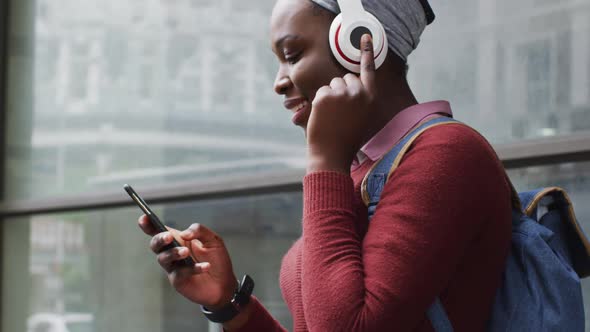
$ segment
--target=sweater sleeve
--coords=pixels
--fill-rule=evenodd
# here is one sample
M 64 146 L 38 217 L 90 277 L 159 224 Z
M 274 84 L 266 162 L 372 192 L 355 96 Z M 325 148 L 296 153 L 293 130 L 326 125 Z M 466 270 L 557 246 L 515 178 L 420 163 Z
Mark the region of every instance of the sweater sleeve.
M 501 164 L 488 144 L 468 128 L 450 125 L 430 129 L 418 138 L 384 188 L 379 204 L 364 239 L 356 231 L 357 217 L 353 208 L 353 182 L 349 175 L 333 172 L 319 172 L 308 174 L 304 179 L 303 252 L 302 257 L 302 292 L 305 320 L 310 331 L 377 331 L 386 326 L 395 326 L 397 331 L 410 331 L 423 323 L 427 309 L 450 281 L 462 258 L 482 227 L 484 218 L 477 218 L 491 199 L 500 200 L 509 207 L 509 193 Z
M 238 332 L 257 332 L 261 331 L 276 332 L 286 332 L 287 330 L 281 326 L 279 322 L 275 320 L 259 301 L 256 297 L 252 296 L 250 304 L 253 306 L 250 317 L 244 326 L 239 329 Z

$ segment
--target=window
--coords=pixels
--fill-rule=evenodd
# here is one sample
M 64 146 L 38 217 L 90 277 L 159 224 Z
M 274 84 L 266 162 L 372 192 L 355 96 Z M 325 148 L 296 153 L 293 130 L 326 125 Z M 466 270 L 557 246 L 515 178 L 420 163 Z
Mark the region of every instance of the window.
M 304 159 L 304 138 L 301 131 L 290 123 L 290 117 L 272 88 L 276 68 L 275 61 L 258 61 L 273 58 L 268 46 L 268 20 L 273 2 L 251 3 L 248 7 L 247 19 L 241 20 L 244 10 L 224 2 L 203 2 L 203 7 L 196 6 L 194 1 L 157 1 L 138 7 L 131 1 L 86 1 L 87 7 L 68 0 L 44 1 L 25 25 L 44 21 L 42 33 L 29 32 L 36 47 L 32 57 L 37 75 L 22 81 L 28 66 L 12 66 L 9 82 L 21 81 L 37 90 L 32 108 L 8 114 L 9 121 L 19 121 L 19 130 L 31 133 L 31 140 L 11 135 L 6 142 L 21 166 L 8 169 L 6 176 L 20 179 L 13 185 L 28 188 L 19 195 L 8 187 L 9 199 L 39 198 L 100 190 L 120 190 L 123 182 L 159 184 L 249 172 L 262 172 L 279 168 L 300 170 Z M 165 21 L 171 17 L 179 23 L 174 27 L 168 26 Z M 15 104 L 22 101 L 17 95 L 9 96 Z M 58 76 L 51 82 L 41 78 L 50 77 L 53 72 Z M 244 23 L 227 25 L 227 21 Z
M 494 143 L 505 143 L 548 136 L 567 135 L 576 132 L 588 132 L 590 128 L 585 121 L 577 122 L 579 112 L 585 115 L 590 103 L 588 88 L 590 80 L 589 60 L 590 44 L 588 37 L 590 29 L 587 23 L 589 14 L 587 10 L 578 11 L 573 2 L 564 2 L 552 7 L 545 6 L 537 8 L 533 3 L 510 2 L 490 3 L 480 1 L 480 7 L 485 5 L 487 10 L 479 13 L 479 23 L 463 20 L 453 24 L 445 22 L 450 18 L 442 17 L 426 28 L 418 48 L 410 57 L 409 80 L 420 101 L 436 99 L 450 99 L 456 117 L 475 127 Z M 465 11 L 454 4 L 439 3 L 431 3 L 435 12 L 455 18 L 454 13 Z

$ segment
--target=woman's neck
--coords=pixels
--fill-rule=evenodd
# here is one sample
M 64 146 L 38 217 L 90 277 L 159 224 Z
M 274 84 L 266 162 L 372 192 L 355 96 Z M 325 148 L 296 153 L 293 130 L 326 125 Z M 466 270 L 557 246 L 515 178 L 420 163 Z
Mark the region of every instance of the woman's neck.
M 378 84 L 379 89 L 377 97 L 376 109 L 374 111 L 369 129 L 363 143 L 363 145 L 371 139 L 376 134 L 396 115 L 405 109 L 418 103 L 405 78 L 399 77 L 401 78 L 393 80 L 389 77 L 388 82 L 381 82 L 384 84 Z

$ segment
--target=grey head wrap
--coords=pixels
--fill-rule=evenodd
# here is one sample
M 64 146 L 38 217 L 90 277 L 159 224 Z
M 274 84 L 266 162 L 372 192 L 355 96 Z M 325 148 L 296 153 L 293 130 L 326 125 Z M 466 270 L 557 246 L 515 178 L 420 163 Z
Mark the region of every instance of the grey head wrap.
M 406 61 L 408 56 L 419 44 L 420 36 L 427 24 L 424 10 L 419 0 L 361 0 L 365 10 L 374 15 L 383 25 L 388 41 L 389 49 L 391 50 L 403 60 Z M 340 9 L 336 0 L 310 0 L 322 7 L 336 14 L 340 13 Z

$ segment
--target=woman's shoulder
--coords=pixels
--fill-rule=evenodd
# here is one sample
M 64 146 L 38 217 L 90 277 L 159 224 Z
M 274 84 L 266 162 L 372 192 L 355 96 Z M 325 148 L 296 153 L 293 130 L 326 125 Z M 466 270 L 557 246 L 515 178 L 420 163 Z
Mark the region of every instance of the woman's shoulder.
M 449 124 L 441 125 L 430 128 L 417 137 L 409 151 L 416 150 L 426 156 L 438 157 L 459 158 L 465 161 L 474 160 L 488 160 L 497 162 L 497 167 L 501 165 L 496 153 L 490 143 L 475 129 L 463 123 L 451 123 Z
M 414 142 L 404 156 L 401 163 L 392 176 L 409 181 L 413 181 L 419 178 L 436 179 L 435 182 L 441 182 L 445 181 L 455 183 L 463 183 L 462 186 L 472 186 L 476 188 L 491 187 L 500 187 L 502 191 L 506 191 L 508 187 L 505 181 L 506 175 L 503 165 L 492 147 L 484 137 L 472 128 L 460 123 L 442 125 L 431 128 L 422 133 Z
M 495 209 L 502 213 L 510 211 L 502 208 L 510 206 L 510 188 L 504 168 L 493 148 L 482 135 L 468 126 L 458 123 L 432 127 L 419 136 L 405 154 L 398 168 L 396 168 L 384 189 L 381 199 L 385 200 L 389 199 L 399 205 L 400 201 L 413 202 L 418 206 L 430 206 L 432 210 L 443 211 L 453 206 L 460 207 L 468 206 L 476 211 L 480 211 L 488 207 Z M 436 210 L 435 205 L 441 209 Z
M 439 125 L 436 125 L 423 132 L 420 137 L 434 140 L 439 139 L 443 139 L 449 143 L 468 143 L 483 144 L 489 147 L 489 144 L 485 137 L 476 129 L 462 122 L 452 122 Z

